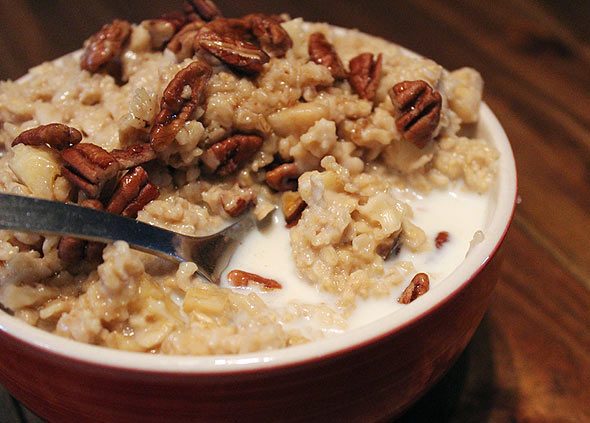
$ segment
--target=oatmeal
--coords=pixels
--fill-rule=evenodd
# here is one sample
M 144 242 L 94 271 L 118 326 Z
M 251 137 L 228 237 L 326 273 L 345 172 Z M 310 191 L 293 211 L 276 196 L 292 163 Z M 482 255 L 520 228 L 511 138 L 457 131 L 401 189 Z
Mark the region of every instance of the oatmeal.
M 29 324 L 78 341 L 125 350 L 170 354 L 219 354 L 252 352 L 309 342 L 376 319 L 425 295 L 460 263 L 475 232 L 484 226 L 489 191 L 495 180 L 497 152 L 486 140 L 467 136 L 463 128 L 477 122 L 483 86 L 480 74 L 468 67 L 449 72 L 431 60 L 411 54 L 395 44 L 354 31 L 282 16 L 255 14 L 226 19 L 212 2 L 194 1 L 180 11 L 136 24 L 118 20 L 104 26 L 76 52 L 33 68 L 21 80 L 0 82 L 0 191 L 72 203 L 117 214 L 192 236 L 210 234 L 250 211 L 262 222 L 238 251 L 217 286 L 198 279 L 194 262 L 177 265 L 131 249 L 123 240 L 107 245 L 70 238 L 0 231 L 0 304 Z M 458 225 L 458 216 L 475 216 Z

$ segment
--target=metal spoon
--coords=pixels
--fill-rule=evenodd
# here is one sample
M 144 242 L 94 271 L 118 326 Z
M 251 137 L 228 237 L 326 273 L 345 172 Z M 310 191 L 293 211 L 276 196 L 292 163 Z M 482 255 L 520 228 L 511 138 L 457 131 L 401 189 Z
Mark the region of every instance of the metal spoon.
M 210 282 L 217 283 L 221 274 L 226 267 L 233 253 L 243 238 L 257 223 L 252 213 L 247 213 L 235 223 L 219 232 L 203 237 L 187 236 L 160 228 L 132 219 L 71 204 L 7 194 L 0 194 L 0 229 L 70 236 L 92 241 L 109 242 L 120 240 L 126 241 L 132 248 L 159 256 L 176 262 L 193 261 L 198 267 L 197 272 Z

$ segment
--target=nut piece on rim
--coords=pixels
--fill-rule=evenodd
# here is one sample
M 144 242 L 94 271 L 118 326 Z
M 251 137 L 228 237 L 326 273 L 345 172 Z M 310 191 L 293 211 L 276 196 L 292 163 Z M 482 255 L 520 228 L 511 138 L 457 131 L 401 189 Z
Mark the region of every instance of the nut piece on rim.
M 236 171 L 243 165 L 256 153 L 263 143 L 262 137 L 255 135 L 243 135 L 239 134 L 230 137 L 213 145 L 202 154 L 201 158 L 204 171 L 209 174 L 214 174 L 218 176 L 226 176 Z
M 79 143 L 82 139 L 82 135 L 80 131 L 76 129 L 60 123 L 52 123 L 47 125 L 43 125 L 24 131 L 14 139 L 11 145 L 14 146 L 18 144 L 33 145 L 41 145 L 46 144 L 55 149 L 61 151 Z
M 344 79 L 347 77 L 347 73 L 342 62 L 332 44 L 328 42 L 324 34 L 320 32 L 310 34 L 308 46 L 308 50 L 311 60 L 317 64 L 322 65 L 328 68 L 335 79 Z
M 396 126 L 398 130 L 407 140 L 412 142 L 419 148 L 424 148 L 431 139 L 439 123 L 442 100 L 441 96 L 438 92 L 434 91 L 430 85 L 421 79 L 417 81 L 403 81 L 393 86 L 389 93 L 392 102 L 398 110 L 399 117 L 396 120 Z
M 409 284 L 398 299 L 398 303 L 403 304 L 408 304 L 424 294 L 429 290 L 429 278 L 427 274 L 423 273 L 417 273 Z

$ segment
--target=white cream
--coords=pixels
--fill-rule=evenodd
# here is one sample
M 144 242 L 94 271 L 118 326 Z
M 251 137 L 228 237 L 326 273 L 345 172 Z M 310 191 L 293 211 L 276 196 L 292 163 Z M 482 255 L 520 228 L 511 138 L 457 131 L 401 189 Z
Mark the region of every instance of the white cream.
M 357 301 L 357 306 L 348 320 L 349 328 L 356 328 L 387 315 L 403 307 L 396 300 L 416 272 L 425 272 L 430 276 L 431 288 L 450 274 L 464 260 L 474 235 L 479 230 L 485 231 L 490 199 L 488 194 L 482 195 L 468 191 L 457 185 L 452 191 L 435 190 L 422 196 L 411 191 L 401 191 L 397 193 L 398 198 L 408 203 L 414 212 L 413 223 L 421 227 L 432 242 L 432 250 L 422 253 L 413 253 L 402 247 L 399 255 L 390 258 L 389 261 L 409 261 L 414 264 L 415 272 L 409 272 L 407 280 L 391 291 L 391 295 L 386 298 L 362 300 Z M 333 295 L 322 292 L 315 286 L 298 275 L 294 261 L 291 255 L 289 232 L 285 227 L 281 213 L 275 213 L 268 225 L 259 231 L 252 231 L 245 239 L 234 255 L 221 279 L 221 285 L 227 287 L 227 272 L 238 269 L 276 280 L 282 284 L 282 289 L 274 290 L 265 290 L 257 287 L 233 288 L 242 292 L 251 291 L 257 292 L 270 307 L 277 308 L 285 306 L 292 301 L 311 304 L 327 304 L 335 308 L 336 299 Z M 439 249 L 434 248 L 434 239 L 441 230 L 449 233 L 449 241 Z

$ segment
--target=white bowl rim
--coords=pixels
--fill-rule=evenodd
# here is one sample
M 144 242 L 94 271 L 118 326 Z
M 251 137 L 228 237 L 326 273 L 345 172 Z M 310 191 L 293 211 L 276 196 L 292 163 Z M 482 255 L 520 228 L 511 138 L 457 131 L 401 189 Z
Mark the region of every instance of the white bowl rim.
M 180 356 L 142 353 L 117 350 L 83 343 L 60 337 L 30 325 L 0 310 L 0 330 L 44 354 L 56 356 L 60 360 L 67 359 L 80 364 L 133 372 L 200 375 L 223 374 L 241 372 L 260 372 L 288 366 L 293 366 L 344 353 L 363 346 L 402 330 L 440 306 L 462 290 L 484 267 L 499 247 L 509 227 L 516 203 L 517 191 L 517 179 L 515 162 L 509 141 L 501 125 L 489 107 L 482 102 L 480 112 L 480 123 L 489 131 L 493 143 L 500 153 L 498 176 L 498 195 L 496 208 L 487 227 L 485 239 L 474 247 L 461 265 L 426 295 L 409 304 L 405 308 L 366 325 L 328 338 L 282 349 L 235 355 L 195 356 Z

